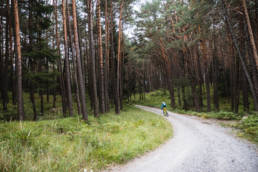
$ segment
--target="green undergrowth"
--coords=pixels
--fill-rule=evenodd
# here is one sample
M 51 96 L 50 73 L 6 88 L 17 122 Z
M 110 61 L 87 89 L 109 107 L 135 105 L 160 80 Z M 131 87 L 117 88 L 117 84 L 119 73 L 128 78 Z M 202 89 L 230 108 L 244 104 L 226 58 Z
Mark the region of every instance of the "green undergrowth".
M 49 100 L 47 100 L 47 96 L 45 94 L 43 97 L 43 108 L 44 114 L 41 114 L 41 109 L 40 98 L 39 94 L 35 94 L 35 99 L 36 109 L 38 116 L 39 119 L 52 119 L 61 118 L 63 117 L 62 112 L 62 105 L 61 96 L 57 95 L 56 98 L 56 106 L 54 109 L 53 104 L 53 96 L 51 95 L 49 96 Z M 7 107 L 8 107 L 8 110 L 7 111 L 3 111 L 2 106 L 0 109 L 0 122 L 1 120 L 5 121 L 9 121 L 18 120 L 17 111 L 17 104 L 13 105 L 11 101 L 12 97 L 11 98 L 11 93 L 9 93 L 9 98 L 10 100 Z M 33 111 L 32 104 L 30 100 L 30 96 L 29 94 L 24 92 L 23 95 L 24 106 L 25 118 L 27 120 L 33 120 Z M 76 104 L 74 104 L 74 109 L 76 108 Z
M 250 140 L 251 141 L 252 141 L 258 145 L 258 114 L 254 115 L 251 115 L 243 119 L 236 125 L 234 126 L 242 131 L 241 132 L 239 135 L 240 136 L 242 136 Z
M 54 100 L 53 95 L 49 95 L 49 97 L 47 100 L 47 95 L 43 95 L 43 114 L 41 114 L 41 104 L 40 97 L 38 93 L 35 93 L 35 99 L 36 109 L 38 117 L 39 120 L 48 119 L 52 119 L 63 118 L 62 106 L 62 102 L 60 94 L 56 96 L 56 103 L 55 101 L 56 106 L 54 108 L 53 106 L 53 102 Z M 12 97 L 11 98 L 11 93 L 9 93 L 9 97 L 10 101 L 8 104 L 8 110 L 6 111 L 3 110 L 1 106 L 0 111 L 0 121 L 9 121 L 18 120 L 17 111 L 17 104 L 13 105 L 11 101 Z M 34 115 L 29 93 L 25 92 L 23 94 L 24 105 L 25 119 L 26 120 L 33 120 Z M 77 112 L 77 105 L 75 101 L 73 104 L 73 108 L 75 113 Z M 86 93 L 86 102 L 90 102 L 88 93 L 87 95 Z M 90 109 L 90 103 L 86 103 L 87 109 Z M 74 100 L 76 95 L 74 95 L 73 94 Z
M 119 116 L 113 112 L 103 115 L 97 119 L 89 115 L 89 124 L 86 124 L 79 116 L 52 120 L 41 120 L 37 122 L 0 122 L 0 171 L 83 171 L 83 169 L 91 169 L 98 171 L 111 165 L 123 163 L 131 159 L 157 147 L 166 140 L 172 136 L 172 128 L 169 122 L 157 115 L 136 108 L 132 106 L 126 106 Z
M 175 97 L 176 104 L 177 106 L 176 108 L 172 108 L 169 104 L 170 104 L 170 96 L 167 90 L 157 90 L 152 92 L 148 93 L 145 94 L 145 98 L 144 100 L 140 100 L 138 95 L 137 95 L 131 99 L 131 103 L 160 108 L 161 104 L 161 102 L 165 101 L 166 102 L 168 106 L 168 110 L 181 114 L 192 115 L 204 118 L 211 118 L 223 120 L 240 120 L 245 115 L 250 115 L 255 114 L 255 112 L 251 112 L 247 113 L 242 110 L 242 106 L 240 106 L 240 112 L 236 114 L 230 111 L 230 104 L 226 101 L 228 100 L 222 99 L 220 101 L 220 111 L 214 111 L 214 107 L 212 105 L 212 111 L 210 112 L 197 112 L 193 110 L 192 111 L 193 107 L 189 110 L 185 110 L 181 108 L 183 107 L 178 106 L 178 97 L 176 95 Z M 203 103 L 205 107 L 206 101 L 204 99 Z M 189 105 L 190 103 L 191 105 L 191 101 L 187 100 Z

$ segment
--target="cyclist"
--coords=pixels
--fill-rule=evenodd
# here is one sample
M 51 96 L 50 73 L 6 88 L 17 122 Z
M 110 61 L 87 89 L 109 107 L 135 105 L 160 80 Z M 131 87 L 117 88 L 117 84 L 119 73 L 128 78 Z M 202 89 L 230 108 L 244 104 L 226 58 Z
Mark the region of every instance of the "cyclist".
M 162 111 L 163 109 L 163 113 L 166 117 L 168 115 L 167 110 L 167 106 L 165 102 L 162 102 L 161 107 Z

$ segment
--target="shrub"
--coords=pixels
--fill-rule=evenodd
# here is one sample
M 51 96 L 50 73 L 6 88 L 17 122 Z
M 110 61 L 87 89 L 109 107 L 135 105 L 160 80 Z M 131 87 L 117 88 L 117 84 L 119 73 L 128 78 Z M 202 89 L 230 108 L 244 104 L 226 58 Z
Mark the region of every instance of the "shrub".
M 239 124 L 238 123 L 237 128 L 241 129 L 248 138 L 249 136 L 249 138 L 257 143 L 258 143 L 258 116 L 256 115 L 251 115 L 249 116 L 245 119 L 241 120 Z

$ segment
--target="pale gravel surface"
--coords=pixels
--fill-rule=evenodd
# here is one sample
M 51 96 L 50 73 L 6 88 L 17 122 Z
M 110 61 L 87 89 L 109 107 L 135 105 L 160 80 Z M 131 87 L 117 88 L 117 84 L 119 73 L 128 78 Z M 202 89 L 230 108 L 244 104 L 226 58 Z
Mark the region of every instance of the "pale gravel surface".
M 235 136 L 230 129 L 222 127 L 213 122 L 205 121 L 195 117 L 181 115 L 169 112 L 169 116 L 167 119 L 173 124 L 174 136 L 164 144 L 155 150 L 131 161 L 124 165 L 114 167 L 106 171 L 121 172 L 258 172 L 258 151 L 257 146 Z M 161 111 L 160 109 L 141 106 L 136 106 L 142 109 L 156 113 L 161 115 Z

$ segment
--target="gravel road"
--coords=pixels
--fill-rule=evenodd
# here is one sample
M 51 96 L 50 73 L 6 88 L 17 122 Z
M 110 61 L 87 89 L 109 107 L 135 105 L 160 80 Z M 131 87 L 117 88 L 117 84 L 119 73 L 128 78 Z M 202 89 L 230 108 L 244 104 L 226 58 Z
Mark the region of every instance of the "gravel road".
M 207 120 L 201 120 L 195 117 L 181 115 L 169 112 L 169 116 L 167 119 L 172 123 L 174 132 L 174 137 L 158 148 L 157 149 L 131 161 L 124 165 L 118 166 L 108 170 L 108 171 L 119 172 L 258 172 L 258 150 L 256 146 L 242 139 L 235 137 L 231 129 L 222 127 L 215 123 Z M 138 106 L 137 107 L 154 113 L 161 114 L 161 110 L 154 108 Z

